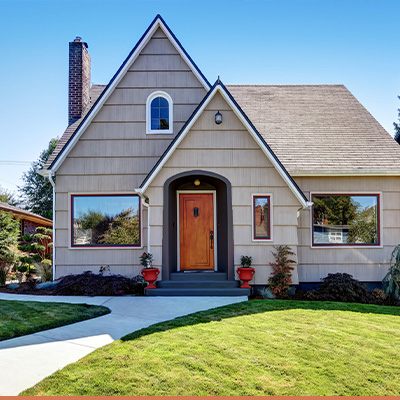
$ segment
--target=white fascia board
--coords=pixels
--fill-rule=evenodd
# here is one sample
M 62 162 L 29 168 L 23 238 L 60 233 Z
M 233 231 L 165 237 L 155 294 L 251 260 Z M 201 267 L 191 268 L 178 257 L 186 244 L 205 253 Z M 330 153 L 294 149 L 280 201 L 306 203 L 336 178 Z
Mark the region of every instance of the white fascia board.
M 291 173 L 291 177 L 307 177 L 311 176 L 320 177 L 326 177 L 345 176 L 354 177 L 377 176 L 400 176 L 400 171 L 392 170 L 373 170 L 353 171 L 350 170 L 346 171 L 308 171 L 302 172 L 300 171 Z
M 53 172 L 53 170 L 47 169 L 42 169 L 36 172 L 38 173 L 38 174 L 44 177 L 46 177 L 50 176 Z
M 223 89 L 218 85 L 217 85 L 187 126 L 170 149 L 156 169 L 149 178 L 145 184 L 141 189 L 136 189 L 137 192 L 144 193 L 154 179 L 184 138 L 193 125 L 197 120 L 214 96 L 219 91 L 223 97 L 231 107 L 235 114 L 244 125 L 249 132 L 283 179 L 287 184 L 304 209 L 313 204 L 304 199 L 287 175 L 267 148 L 266 148 L 261 140 L 242 114 Z
M 51 169 L 55 172 L 60 166 L 81 136 L 92 121 L 121 80 L 143 49 L 147 44 L 157 29 L 160 27 L 172 43 L 179 53 L 202 84 L 207 92 L 210 89 L 208 85 L 201 76 L 185 54 L 159 18 L 157 18 L 153 25 L 129 59 L 110 85 L 103 94 L 100 100 L 92 110 L 82 125 L 78 128 L 79 130 L 54 164 Z

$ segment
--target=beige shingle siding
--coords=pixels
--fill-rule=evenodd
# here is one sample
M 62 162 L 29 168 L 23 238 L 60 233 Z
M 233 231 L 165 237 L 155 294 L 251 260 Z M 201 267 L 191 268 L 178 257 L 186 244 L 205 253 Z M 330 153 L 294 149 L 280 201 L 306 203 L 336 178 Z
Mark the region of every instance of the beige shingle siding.
M 299 174 L 303 172 L 324 171 L 346 172 L 391 171 L 400 170 L 400 147 L 384 129 L 343 85 L 314 85 L 262 86 L 228 85 L 227 88 L 279 159 L 291 174 Z

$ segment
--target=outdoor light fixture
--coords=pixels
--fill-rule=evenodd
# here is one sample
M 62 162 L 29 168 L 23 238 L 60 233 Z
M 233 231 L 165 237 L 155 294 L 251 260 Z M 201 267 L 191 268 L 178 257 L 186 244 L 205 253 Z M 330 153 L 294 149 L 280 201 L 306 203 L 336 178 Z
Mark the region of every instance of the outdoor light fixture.
M 200 184 L 200 180 L 198 179 L 197 179 L 194 181 L 194 185 L 197 186 L 201 185 Z
M 222 123 L 222 114 L 218 111 L 215 115 L 215 123 L 218 124 L 218 125 Z

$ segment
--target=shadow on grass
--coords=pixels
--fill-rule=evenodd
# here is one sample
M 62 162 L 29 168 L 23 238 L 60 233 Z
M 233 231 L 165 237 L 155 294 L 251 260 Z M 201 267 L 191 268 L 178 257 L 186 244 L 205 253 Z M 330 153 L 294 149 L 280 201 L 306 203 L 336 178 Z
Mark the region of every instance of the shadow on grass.
M 309 301 L 283 300 L 254 300 L 246 302 L 238 303 L 192 314 L 156 324 L 129 334 L 121 338 L 122 342 L 136 339 L 150 334 L 162 332 L 177 328 L 194 325 L 207 323 L 215 321 L 220 321 L 224 319 L 247 315 L 258 314 L 268 312 L 300 309 L 305 310 L 332 311 L 341 311 L 371 314 L 376 314 L 400 316 L 400 307 L 352 303 L 329 302 Z

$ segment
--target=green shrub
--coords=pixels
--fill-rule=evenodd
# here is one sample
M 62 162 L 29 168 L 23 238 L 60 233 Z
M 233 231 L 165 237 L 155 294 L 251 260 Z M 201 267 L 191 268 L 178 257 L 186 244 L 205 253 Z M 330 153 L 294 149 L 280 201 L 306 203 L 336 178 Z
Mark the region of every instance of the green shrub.
M 391 257 L 389 271 L 383 279 L 382 281 L 384 290 L 386 294 L 387 302 L 390 304 L 398 304 L 400 301 L 400 244 L 394 248 Z
M 289 246 L 274 246 L 274 248 L 277 252 L 276 253 L 272 252 L 275 258 L 275 263 L 269 263 L 273 270 L 272 274 L 268 281 L 271 290 L 273 294 L 278 297 L 286 296 L 290 286 L 292 283 L 291 276 L 294 269 L 293 265 L 297 263 L 293 259 L 288 258 L 296 255 Z

